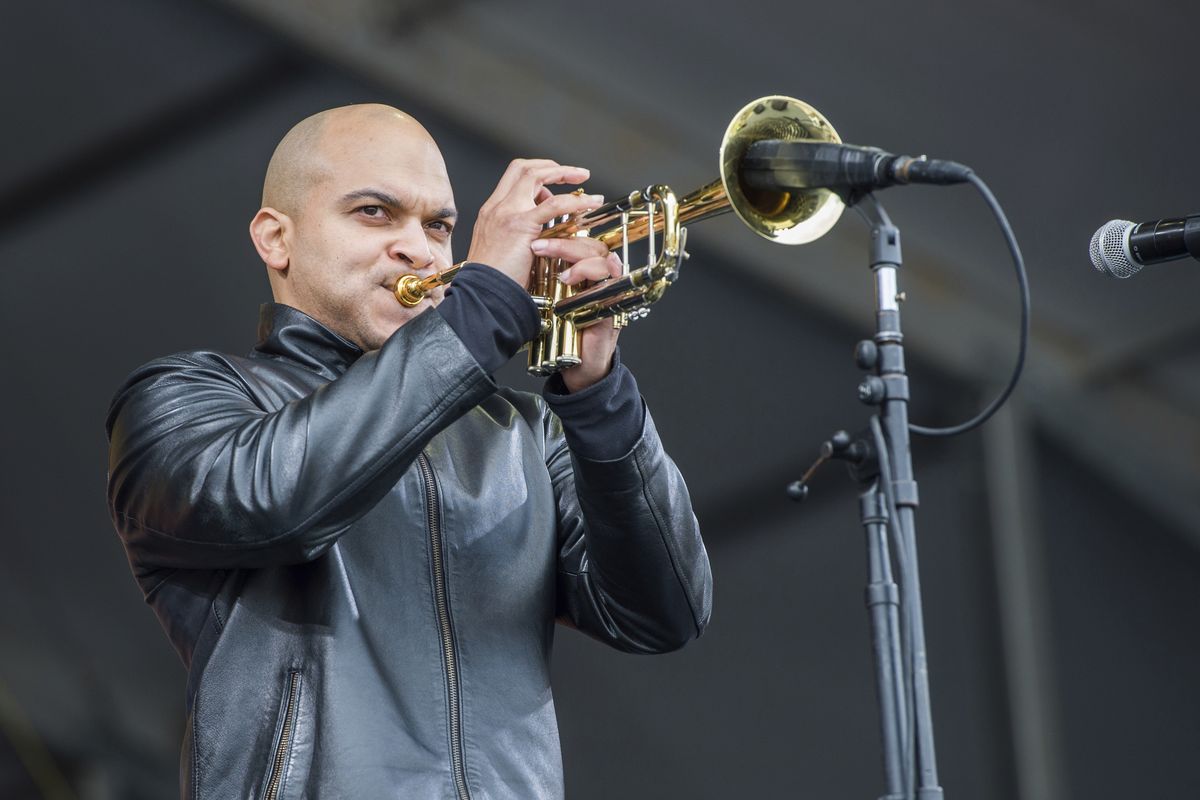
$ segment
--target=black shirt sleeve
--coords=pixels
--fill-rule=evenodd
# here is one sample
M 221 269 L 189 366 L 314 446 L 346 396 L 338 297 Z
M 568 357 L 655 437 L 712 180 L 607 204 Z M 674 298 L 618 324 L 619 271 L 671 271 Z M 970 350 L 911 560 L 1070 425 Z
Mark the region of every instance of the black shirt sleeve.
M 437 310 L 458 336 L 486 373 L 491 374 L 510 359 L 524 343 L 532 339 L 538 331 L 540 323 L 538 312 L 529 294 L 516 282 L 498 270 L 482 264 L 468 263 L 456 274 Z
M 619 350 L 614 353 L 612 367 L 607 376 L 591 386 L 576 393 L 569 393 L 560 374 L 556 374 L 547 379 L 543 389 L 543 397 L 561 420 L 565 437 L 571 450 L 578 455 L 597 461 L 615 460 L 626 456 L 639 441 L 644 425 L 645 407 L 633 375 L 621 362 Z
M 498 270 L 481 264 L 468 263 L 456 274 L 437 310 L 458 336 L 483 369 L 490 374 L 505 363 L 527 342 L 537 334 L 540 323 L 538 312 L 530 296 L 521 286 Z M 578 455 L 597 461 L 618 459 L 629 453 L 639 440 L 645 417 L 644 405 L 632 373 L 621 362 L 618 350 L 609 374 L 595 384 L 577 393 L 569 393 L 560 375 L 556 374 L 546 381 L 542 395 L 561 420 L 568 445 Z

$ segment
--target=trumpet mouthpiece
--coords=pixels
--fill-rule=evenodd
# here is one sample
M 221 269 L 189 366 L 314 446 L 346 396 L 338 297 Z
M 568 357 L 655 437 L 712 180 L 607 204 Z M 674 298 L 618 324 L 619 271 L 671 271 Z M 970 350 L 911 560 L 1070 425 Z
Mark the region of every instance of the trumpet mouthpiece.
M 426 292 L 419 277 L 410 273 L 399 278 L 394 289 L 394 293 L 397 299 L 404 307 L 411 308 L 417 306 L 426 296 Z

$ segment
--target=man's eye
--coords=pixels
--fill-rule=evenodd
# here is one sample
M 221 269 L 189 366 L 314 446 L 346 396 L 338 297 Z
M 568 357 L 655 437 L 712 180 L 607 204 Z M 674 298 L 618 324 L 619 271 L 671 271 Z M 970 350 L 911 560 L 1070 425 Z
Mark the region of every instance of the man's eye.
M 440 220 L 436 220 L 429 223 L 429 227 L 448 233 L 452 232 L 453 228 L 448 222 Z
M 366 216 L 374 218 L 380 218 L 386 215 L 382 206 L 374 205 L 368 205 L 359 208 L 358 211 Z

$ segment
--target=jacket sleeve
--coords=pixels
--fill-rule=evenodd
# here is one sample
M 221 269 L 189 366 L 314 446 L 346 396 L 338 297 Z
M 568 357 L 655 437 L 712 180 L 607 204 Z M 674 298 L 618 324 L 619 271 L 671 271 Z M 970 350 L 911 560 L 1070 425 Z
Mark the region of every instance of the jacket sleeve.
M 150 363 L 134 373 L 114 399 L 109 418 L 110 452 L 108 495 L 110 512 L 134 562 L 146 566 L 205 568 L 253 567 L 310 560 L 325 551 L 347 527 L 373 507 L 397 481 L 430 438 L 494 391 L 496 387 L 440 315 L 426 312 L 401 328 L 380 350 L 363 355 L 340 378 L 274 411 L 259 407 L 239 375 L 218 355 L 176 356 Z
M 559 547 L 557 585 L 559 618 L 620 650 L 647 653 L 673 651 L 701 634 L 711 614 L 712 581 L 709 563 L 683 478 L 663 449 L 649 412 L 645 414 L 641 437 L 628 454 L 615 460 L 597 461 L 570 452 L 557 418 L 547 413 L 547 462 L 558 503 Z

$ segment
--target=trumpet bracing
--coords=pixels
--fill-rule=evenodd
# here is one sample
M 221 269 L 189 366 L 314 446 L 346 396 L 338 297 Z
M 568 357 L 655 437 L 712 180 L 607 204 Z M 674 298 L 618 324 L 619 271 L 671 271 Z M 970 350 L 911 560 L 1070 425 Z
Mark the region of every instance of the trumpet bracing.
M 676 279 L 686 255 L 686 224 L 732 211 L 754 232 L 780 244 L 808 243 L 825 234 L 837 221 L 845 205 L 839 196 L 827 188 L 780 191 L 754 189 L 741 179 L 741 162 L 751 144 L 764 140 L 842 142 L 833 127 L 816 109 L 795 98 L 769 95 L 747 104 L 730 122 L 720 146 L 720 178 L 680 199 L 668 185 L 650 185 L 588 212 L 559 219 L 540 234 L 540 238 L 586 236 L 600 240 L 612 251 L 620 251 L 623 274 L 585 289 L 563 285 L 556 275 L 565 266 L 560 259 L 535 257 L 528 289 L 541 315 L 541 332 L 529 345 L 529 374 L 544 376 L 580 364 L 578 331 L 608 318 L 618 328 L 647 315 L 650 307 Z M 433 288 L 451 282 L 461 263 L 423 279 L 413 274 L 400 277 L 394 289 L 397 300 L 407 307 L 416 306 Z M 629 244 L 647 240 L 647 263 L 637 268 L 630 265 Z

